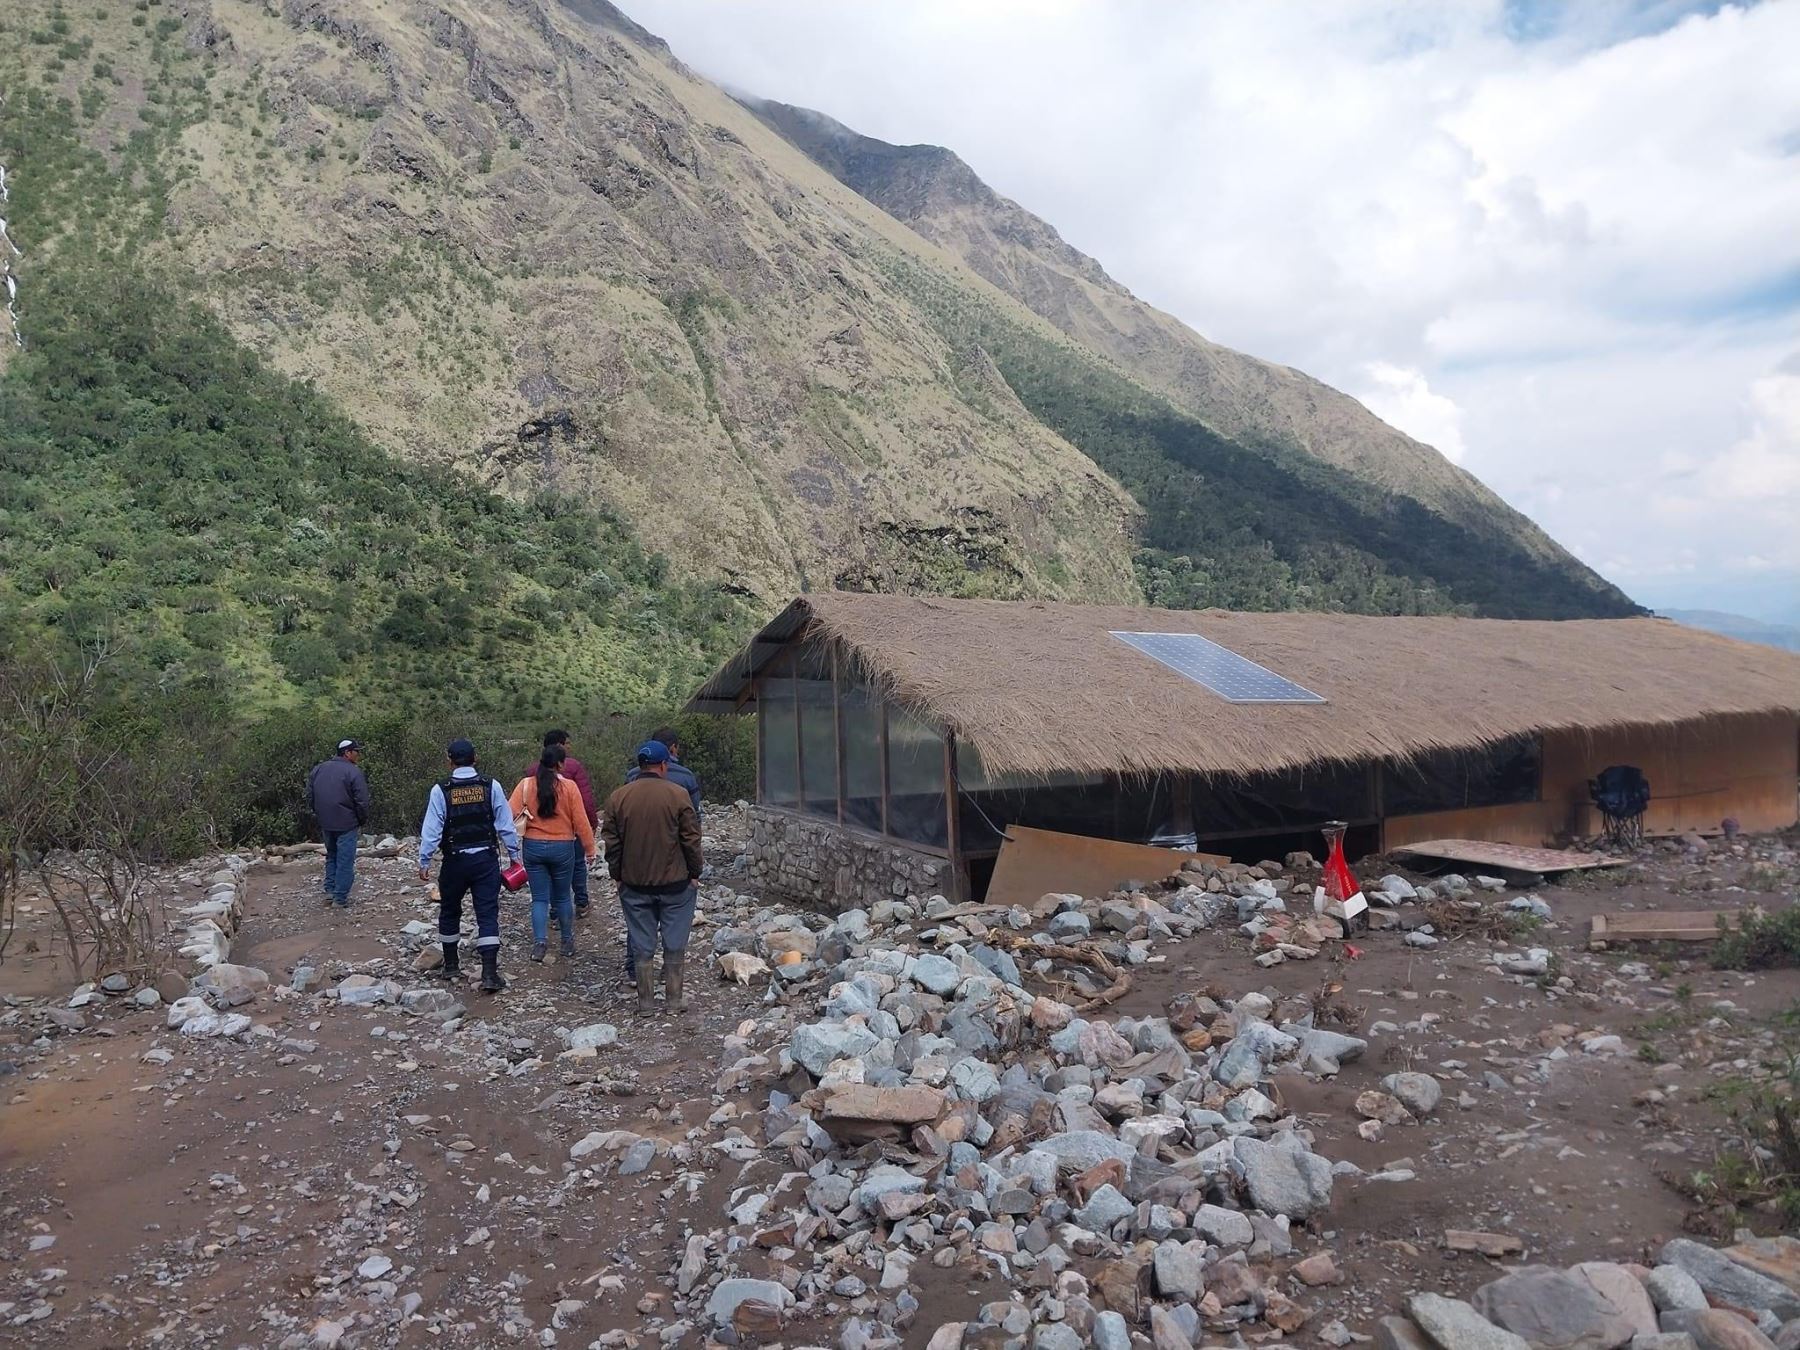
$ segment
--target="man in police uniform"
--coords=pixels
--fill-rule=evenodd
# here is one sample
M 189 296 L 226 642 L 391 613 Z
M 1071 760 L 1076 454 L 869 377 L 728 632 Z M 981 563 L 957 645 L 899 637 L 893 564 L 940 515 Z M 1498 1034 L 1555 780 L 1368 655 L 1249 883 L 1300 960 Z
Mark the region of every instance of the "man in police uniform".
M 444 855 L 439 874 L 439 936 L 444 956 L 441 974 L 446 979 L 460 978 L 459 951 L 463 896 L 472 893 L 478 932 L 476 943 L 482 966 L 481 991 L 493 994 L 507 987 L 497 968 L 501 879 L 500 844 L 506 847 L 508 864 L 523 853 L 506 793 L 495 780 L 477 771 L 475 746 L 467 739 L 457 739 L 446 747 L 452 773 L 431 788 L 421 835 L 419 876 L 428 881 L 430 860 L 441 844 Z

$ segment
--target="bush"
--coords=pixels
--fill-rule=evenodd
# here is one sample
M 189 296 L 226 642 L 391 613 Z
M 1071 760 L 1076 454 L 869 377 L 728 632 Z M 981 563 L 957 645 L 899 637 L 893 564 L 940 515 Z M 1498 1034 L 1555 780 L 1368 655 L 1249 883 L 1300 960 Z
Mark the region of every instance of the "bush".
M 1712 964 L 1718 969 L 1754 969 L 1800 965 L 1800 905 L 1792 905 L 1772 913 L 1758 908 L 1742 912 L 1740 927 L 1735 931 L 1728 929 L 1722 915 L 1719 920 L 1719 932 L 1712 954 Z

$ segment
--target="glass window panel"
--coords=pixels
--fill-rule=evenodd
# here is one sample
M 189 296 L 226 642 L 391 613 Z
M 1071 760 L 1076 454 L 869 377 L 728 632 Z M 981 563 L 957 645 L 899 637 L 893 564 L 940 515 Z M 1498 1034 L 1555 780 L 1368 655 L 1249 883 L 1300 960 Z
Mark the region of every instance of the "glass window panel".
M 897 838 L 944 848 L 947 844 L 943 738 L 941 732 L 934 726 L 891 706 L 888 711 L 889 795 L 889 833 Z
M 880 703 L 866 686 L 852 684 L 844 687 L 842 694 L 846 822 L 879 832 L 882 826 L 881 808 Z
M 803 678 L 796 681 L 801 740 L 801 766 L 803 806 L 808 813 L 837 820 L 837 754 L 833 686 L 830 680 Z
M 762 799 L 766 804 L 777 806 L 797 806 L 799 801 L 799 784 L 795 734 L 794 682 L 787 679 L 765 679 L 759 688 L 758 718 L 761 737 Z

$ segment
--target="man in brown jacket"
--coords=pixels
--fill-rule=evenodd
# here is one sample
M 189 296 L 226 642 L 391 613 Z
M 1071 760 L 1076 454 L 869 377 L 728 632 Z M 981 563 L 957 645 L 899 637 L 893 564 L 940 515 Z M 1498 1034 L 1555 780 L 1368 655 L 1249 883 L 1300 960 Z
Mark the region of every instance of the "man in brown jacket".
M 639 747 L 636 757 L 641 776 L 617 789 L 606 802 L 601 838 L 608 871 L 617 884 L 628 930 L 628 943 L 634 960 L 639 1014 L 654 1013 L 654 958 L 659 938 L 663 949 L 665 1012 L 684 1012 L 683 965 L 697 900 L 697 882 L 703 870 L 700 822 L 687 792 L 668 778 L 668 748 L 652 740 Z

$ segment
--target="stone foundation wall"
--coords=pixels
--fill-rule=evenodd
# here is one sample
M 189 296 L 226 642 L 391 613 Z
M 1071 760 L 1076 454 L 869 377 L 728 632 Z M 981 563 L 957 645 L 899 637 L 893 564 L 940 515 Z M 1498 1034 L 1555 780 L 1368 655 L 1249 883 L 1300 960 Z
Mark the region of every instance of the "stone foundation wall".
M 837 828 L 835 823 L 755 807 L 751 808 L 750 873 L 772 899 L 783 899 L 840 912 L 910 895 L 926 897 L 951 893 L 952 871 L 949 860 Z

